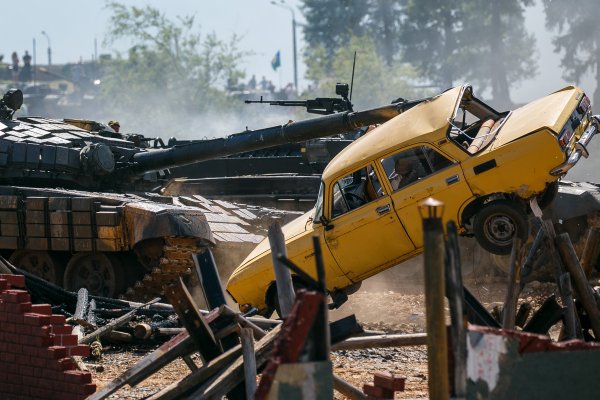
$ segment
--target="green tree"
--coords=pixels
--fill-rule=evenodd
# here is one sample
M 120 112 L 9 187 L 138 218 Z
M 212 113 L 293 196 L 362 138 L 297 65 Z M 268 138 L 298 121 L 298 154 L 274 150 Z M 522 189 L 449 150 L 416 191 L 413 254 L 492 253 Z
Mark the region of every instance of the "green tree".
M 600 104 L 600 25 L 597 20 L 595 11 L 599 8 L 597 0 L 576 0 L 572 2 L 566 2 L 543 0 L 546 17 L 546 26 L 558 32 L 553 41 L 556 52 L 562 52 L 561 64 L 565 71 L 564 78 L 578 83 L 582 76 L 588 72 L 595 73 L 596 87 L 593 97 L 593 104 Z
M 400 59 L 401 26 L 406 4 L 406 0 L 380 0 L 371 2 L 366 25 L 367 32 L 373 39 L 377 47 L 378 53 L 382 55 L 388 65 L 392 65 L 393 62 Z
M 457 51 L 460 47 L 460 31 L 465 15 L 462 0 L 409 0 L 405 11 L 406 19 L 402 27 L 401 40 L 403 47 L 405 59 L 417 67 L 422 75 L 434 84 L 444 88 L 452 87 L 457 79 L 463 75 L 463 63 Z
M 460 34 L 461 40 L 462 56 L 460 60 L 465 73 L 464 78 L 478 84 L 480 89 L 490 88 L 494 103 L 500 107 L 507 108 L 511 107 L 510 88 L 525 79 L 533 77 L 537 72 L 535 37 L 526 30 L 524 17 L 525 7 L 532 5 L 533 0 L 506 0 L 501 2 L 482 0 L 472 0 L 463 3 L 465 10 L 465 20 Z
M 535 38 L 524 28 L 524 8 L 532 4 L 532 0 L 506 0 L 501 2 L 482 0 L 409 0 L 406 9 L 406 21 L 403 25 L 402 39 L 406 59 L 415 64 L 420 70 L 422 75 L 443 88 L 454 86 L 457 80 L 470 80 L 479 84 L 479 89 L 490 88 L 495 103 L 505 106 L 510 106 L 510 87 L 522 80 L 531 77 L 536 73 L 535 54 Z
M 369 1 L 361 0 L 303 0 L 300 8 L 306 20 L 306 23 L 303 28 L 304 37 L 309 49 L 318 47 L 324 49 L 328 57 L 333 56 L 339 48 L 345 46 L 349 41 L 352 36 L 362 36 L 365 32 L 364 26 L 370 6 Z M 326 60 L 324 60 L 328 68 L 331 64 Z
M 179 17 L 175 20 L 171 20 L 158 10 L 148 6 L 142 8 L 130 7 L 114 2 L 108 2 L 107 7 L 112 13 L 109 23 L 110 28 L 105 40 L 108 44 L 127 39 L 132 44 L 125 57 L 120 55 L 102 65 L 104 73 L 102 88 L 102 95 L 105 100 L 112 100 L 113 108 L 111 112 L 126 110 L 143 115 L 151 121 L 164 119 L 174 115 L 180 116 L 185 113 L 198 114 L 211 108 L 223 106 L 228 99 L 221 89 L 227 78 L 244 76 L 237 66 L 244 54 L 236 49 L 237 38 L 234 36 L 228 44 L 219 40 L 214 33 L 202 35 L 197 31 L 193 17 Z
M 312 81 L 312 90 L 305 95 L 312 97 L 317 96 L 331 96 L 336 82 L 349 82 L 351 78 L 354 52 L 358 51 L 352 98 L 356 110 L 388 104 L 399 97 L 411 99 L 424 94 L 411 88 L 409 81 L 416 77 L 416 71 L 408 65 L 396 61 L 390 66 L 377 51 L 377 46 L 369 36 L 350 37 L 348 45 L 339 48 L 330 58 L 324 48 L 316 47 L 305 60 L 308 67 L 307 78 Z M 326 58 L 331 62 L 331 68 L 324 68 Z

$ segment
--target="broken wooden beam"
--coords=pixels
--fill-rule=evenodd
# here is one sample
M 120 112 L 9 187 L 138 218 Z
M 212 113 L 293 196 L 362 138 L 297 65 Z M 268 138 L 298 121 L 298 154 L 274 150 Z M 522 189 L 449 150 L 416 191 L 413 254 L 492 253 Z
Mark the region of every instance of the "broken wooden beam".
M 253 329 L 249 328 L 242 328 L 240 337 L 241 339 L 242 352 L 244 363 L 243 362 L 244 368 L 245 394 L 247 399 L 253 399 L 257 388 L 256 380 L 257 372 L 254 345 Z
M 581 265 L 587 278 L 590 278 L 598 261 L 598 257 L 600 256 L 600 227 L 591 227 L 589 231 L 587 236 L 585 245 L 582 253 L 581 260 Z
M 295 295 L 290 270 L 278 259 L 278 255 L 288 256 L 285 245 L 285 238 L 280 226 L 279 223 L 273 223 L 268 230 L 268 237 L 271 249 L 276 283 L 279 309 L 277 310 L 281 318 L 286 317 L 289 313 L 294 302 Z
M 414 334 L 389 334 L 374 336 L 353 337 L 340 342 L 336 343 L 331 346 L 331 351 L 352 350 L 375 348 L 397 347 L 416 346 L 427 345 L 427 333 L 416 333 Z
M 178 282 L 165 288 L 165 295 L 172 304 L 178 315 L 180 320 L 194 341 L 205 362 L 212 360 L 222 353 L 221 349 L 217 343 L 213 333 L 206 320 L 201 314 L 181 278 L 179 278 Z
M 515 327 L 516 308 L 519 294 L 520 284 L 520 269 L 519 254 L 521 249 L 522 241 L 517 235 L 513 239 L 512 247 L 509 264 L 509 270 L 508 285 L 502 313 L 502 329 L 514 329 Z
M 95 331 L 85 336 L 79 340 L 79 344 L 89 344 L 98 338 L 100 338 L 110 333 L 114 329 L 130 321 L 137 311 L 137 310 L 141 308 L 157 302 L 161 299 L 160 298 L 156 298 L 135 308 L 126 314 L 118 318 L 99 328 Z
M 556 238 L 560 254 L 568 270 L 577 290 L 577 297 L 581 302 L 588 316 L 595 339 L 600 341 L 600 313 L 590 286 L 586 276 L 580 264 L 568 234 L 563 232 Z
M 186 332 L 182 332 L 145 357 L 124 373 L 109 383 L 100 390 L 88 397 L 87 400 L 101 400 L 106 398 L 126 384 L 134 386 L 162 368 L 169 363 L 180 356 L 187 355 L 195 351 L 195 345 L 193 340 Z
M 334 389 L 345 396 L 351 400 L 366 400 L 368 397 L 359 389 L 347 382 L 337 375 L 333 373 L 333 385 Z

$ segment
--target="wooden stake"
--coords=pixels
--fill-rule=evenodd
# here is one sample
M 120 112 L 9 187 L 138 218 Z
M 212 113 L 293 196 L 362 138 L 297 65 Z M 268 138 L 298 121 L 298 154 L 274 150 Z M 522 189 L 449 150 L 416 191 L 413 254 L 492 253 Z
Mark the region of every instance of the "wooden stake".
M 277 222 L 269 226 L 268 235 L 273 260 L 279 306 L 280 317 L 283 318 L 289 314 L 293 304 L 295 295 L 290 270 L 277 259 L 279 253 L 287 257 L 287 253 L 285 245 L 285 238 L 281 229 L 281 227 Z
M 241 341 L 244 364 L 244 374 L 246 397 L 248 399 L 253 399 L 257 388 L 256 379 L 257 372 L 256 367 L 256 361 L 254 351 L 254 345 L 253 330 L 250 328 L 241 328 Z
M 596 263 L 600 254 L 600 227 L 591 227 L 588 234 L 583 252 L 581 258 L 581 265 L 587 278 L 589 279 L 593 272 Z
M 512 249 L 509 264 L 509 271 L 508 286 L 502 314 L 503 318 L 502 325 L 503 329 L 514 329 L 515 325 L 516 307 L 519 293 L 520 283 L 520 264 L 518 258 L 520 252 L 522 240 L 516 236 L 513 239 Z

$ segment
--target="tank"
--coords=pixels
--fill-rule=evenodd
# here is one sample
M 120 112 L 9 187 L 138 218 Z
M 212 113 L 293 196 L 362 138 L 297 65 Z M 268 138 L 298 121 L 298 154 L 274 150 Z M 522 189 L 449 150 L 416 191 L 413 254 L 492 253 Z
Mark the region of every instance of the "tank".
M 264 129 L 250 130 L 213 140 L 189 141 L 171 140 L 166 146 L 160 139 L 150 140 L 140 135 L 123 137 L 101 123 L 83 120 L 63 120 L 33 117 L 14 118 L 14 113 L 21 106 L 23 95 L 19 90 L 10 89 L 0 101 L 0 251 L 18 266 L 71 290 L 86 286 L 93 295 L 115 296 L 124 293 L 128 299 L 144 299 L 160 293 L 162 287 L 182 275 L 189 275 L 193 265 L 192 255 L 212 247 L 219 268 L 234 266 L 263 237 L 251 231 L 266 211 L 250 211 L 226 202 L 211 201 L 199 195 L 171 197 L 157 194 L 170 176 L 168 169 L 244 152 L 346 132 L 367 125 L 384 122 L 415 104 L 404 102 L 360 112 L 342 112 Z

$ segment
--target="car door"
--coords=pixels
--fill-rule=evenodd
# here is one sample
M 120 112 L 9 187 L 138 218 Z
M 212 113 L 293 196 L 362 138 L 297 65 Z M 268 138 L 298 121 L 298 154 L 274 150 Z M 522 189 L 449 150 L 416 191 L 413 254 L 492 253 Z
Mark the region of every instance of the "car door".
M 391 199 L 380 184 L 381 180 L 371 163 L 369 165 L 336 179 L 329 193 L 329 225 L 325 230 L 325 240 L 339 266 L 349 279 L 355 282 L 360 281 L 376 273 L 397 263 L 399 259 L 414 251 L 415 247 L 412 243 L 394 211 Z
M 418 145 L 399 151 L 381 159 L 381 163 L 387 175 L 386 185 L 393 191 L 391 195 L 395 211 L 398 217 L 416 248 L 421 248 L 423 244 L 422 220 L 419 210 L 419 204 L 428 197 L 432 197 L 444 203 L 443 213 L 442 217 L 444 221 L 457 220 L 460 207 L 473 194 L 465 180 L 460 164 L 456 162 L 429 145 Z M 393 169 L 399 167 L 406 168 L 406 163 L 411 164 L 410 179 L 401 180 L 394 188 L 394 177 L 397 172 Z M 404 162 L 398 162 L 401 158 Z

